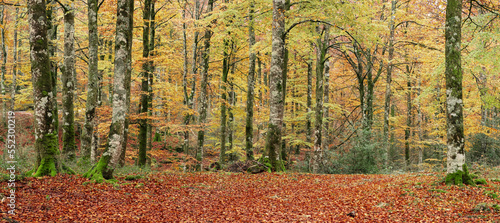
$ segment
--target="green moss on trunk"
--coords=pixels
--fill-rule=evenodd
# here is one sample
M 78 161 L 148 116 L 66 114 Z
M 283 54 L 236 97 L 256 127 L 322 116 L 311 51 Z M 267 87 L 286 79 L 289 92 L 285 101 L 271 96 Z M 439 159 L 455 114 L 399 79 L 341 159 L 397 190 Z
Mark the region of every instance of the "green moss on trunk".
M 112 174 L 110 178 L 107 174 L 105 174 L 109 161 L 112 157 L 109 155 L 103 155 L 100 159 L 98 163 L 94 165 L 91 169 L 84 174 L 83 177 L 86 178 L 93 180 L 98 183 L 102 183 L 103 182 L 107 179 L 113 179 Z
M 447 174 L 445 178 L 445 181 L 446 185 L 464 185 L 462 184 L 468 185 L 475 186 L 476 184 L 472 178 L 468 171 L 467 165 L 465 164 L 463 164 L 462 169 L 464 170 L 457 170 L 456 172 Z

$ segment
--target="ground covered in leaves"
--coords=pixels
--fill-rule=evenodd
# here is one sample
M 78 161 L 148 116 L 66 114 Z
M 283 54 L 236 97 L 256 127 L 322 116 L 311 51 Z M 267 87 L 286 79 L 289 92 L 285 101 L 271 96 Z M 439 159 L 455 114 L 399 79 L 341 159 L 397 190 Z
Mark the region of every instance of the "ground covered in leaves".
M 448 186 L 438 182 L 443 176 L 432 174 L 369 175 L 320 175 L 288 173 L 284 174 L 266 173 L 259 174 L 229 173 L 177 173 L 170 172 L 151 174 L 139 179 L 129 181 L 119 177 L 117 183 L 94 184 L 78 176 L 65 176 L 37 178 L 27 178 L 17 183 L 16 200 L 16 216 L 6 214 L 7 209 L 5 196 L 0 204 L 1 217 L 3 221 L 12 219 L 21 222 L 267 222 L 432 222 L 493 222 L 500 221 L 500 216 L 497 208 L 500 183 L 490 181 L 488 186 L 480 187 L 470 187 Z M 7 184 L 3 182 L 0 189 L 0 193 L 7 195 Z

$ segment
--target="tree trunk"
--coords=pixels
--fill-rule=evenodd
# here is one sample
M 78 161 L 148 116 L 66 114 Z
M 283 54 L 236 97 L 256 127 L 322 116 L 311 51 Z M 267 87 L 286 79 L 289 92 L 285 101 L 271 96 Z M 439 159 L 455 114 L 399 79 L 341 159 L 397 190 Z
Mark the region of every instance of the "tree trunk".
M 318 173 L 322 159 L 323 155 L 322 140 L 323 118 L 323 114 L 324 110 L 323 105 L 324 101 L 324 77 L 325 61 L 329 38 L 328 34 L 329 30 L 328 28 L 324 28 L 320 33 L 325 33 L 324 40 L 322 40 L 321 36 L 318 37 L 316 45 L 317 58 L 316 65 L 316 98 L 315 121 L 315 129 L 314 136 L 315 136 L 313 152 L 310 162 L 310 169 L 312 173 Z
M 0 53 L 2 61 L 0 66 L 1 68 L 0 90 L 0 91 L 2 99 L 2 120 L 6 126 L 7 123 L 6 118 L 6 111 L 7 113 L 5 94 L 6 96 L 6 86 L 5 82 L 6 66 L 6 58 L 7 56 L 5 42 L 5 31 L 4 26 L 5 28 L 4 20 L 5 14 L 4 5 L 0 5 L 0 25 L 2 26 L 0 29 L 0 36 L 1 40 Z
M 411 123 L 412 111 L 412 96 L 411 73 L 411 69 L 409 65 L 406 65 L 407 85 L 406 100 L 407 98 L 407 115 L 406 119 L 405 136 L 405 163 L 406 167 L 409 167 L 410 163 L 410 141 L 411 129 L 412 121 Z
M 53 105 L 53 111 L 55 119 L 54 118 L 55 124 L 55 128 L 58 133 L 59 131 L 59 117 L 57 97 L 57 87 L 58 73 L 57 75 L 58 67 L 57 62 L 50 60 L 50 58 L 56 56 L 57 45 L 57 33 L 58 29 L 57 24 L 54 24 L 54 20 L 55 20 L 53 12 L 55 2 L 51 0 L 47 4 L 47 9 L 46 13 L 47 19 L 48 44 L 49 60 L 50 62 L 51 78 L 53 88 L 52 89 L 54 97 L 52 101 Z M 57 132 L 56 137 L 58 138 L 57 142 L 57 146 L 59 149 L 59 135 Z
M 130 94 L 126 91 L 130 90 L 130 76 L 131 71 L 129 66 L 131 57 L 131 36 L 133 9 L 133 0 L 118 0 L 117 5 L 117 18 L 116 27 L 115 50 L 114 72 L 113 93 L 113 103 L 112 122 L 110 128 L 107 146 L 98 163 L 95 165 L 86 173 L 83 176 L 87 178 L 91 178 L 97 181 L 101 181 L 105 179 L 113 179 L 113 171 L 117 168 L 122 152 L 124 152 L 126 136 L 126 121 L 128 109 L 127 106 Z
M 75 72 L 75 60 L 74 37 L 74 18 L 73 1 L 70 4 L 65 6 L 64 17 L 64 65 L 61 79 L 62 81 L 62 99 L 64 116 L 63 114 L 63 152 L 67 159 L 71 160 L 75 158 L 75 152 L 77 148 L 75 141 L 74 116 L 74 99 L 73 101 L 75 86 L 74 78 Z
M 98 0 L 88 0 L 88 21 L 89 43 L 89 52 L 88 75 L 87 98 L 85 116 L 85 121 L 81 138 L 81 151 L 85 160 L 91 158 L 92 144 L 92 140 L 96 125 L 96 116 L 98 89 L 99 78 L 98 69 L 98 28 L 97 24 Z M 90 162 L 95 162 L 95 157 Z
M 312 103 L 312 62 L 310 59 L 307 63 L 307 83 L 308 81 L 307 88 L 307 106 L 306 135 L 306 142 L 308 143 L 312 143 L 312 123 L 311 121 Z
M 254 18 L 254 14 L 255 2 L 252 0 L 250 4 L 249 21 L 249 49 L 250 53 L 249 58 L 249 72 L 247 78 L 247 101 L 246 110 L 247 114 L 246 119 L 246 126 L 245 131 L 246 135 L 245 140 L 246 138 L 246 160 L 254 160 L 253 151 L 253 119 L 254 111 L 253 113 L 254 101 L 254 95 L 255 75 L 256 55 L 253 48 L 255 44 Z
M 16 80 L 17 76 L 18 56 L 18 32 L 17 30 L 19 21 L 19 7 L 16 7 L 15 12 L 15 22 L 13 36 L 13 71 L 12 75 L 11 96 L 11 111 L 15 111 L 15 99 L 17 84 Z
M 198 169 L 201 171 L 202 167 L 201 163 L 203 158 L 203 148 L 205 137 L 205 129 L 207 113 L 208 101 L 208 94 L 207 87 L 209 80 L 208 72 L 209 68 L 210 41 L 212 34 L 209 26 L 205 31 L 204 38 L 204 48 L 202 56 L 202 65 L 203 63 L 202 77 L 200 87 L 201 88 L 199 100 L 200 101 L 199 112 L 199 125 L 202 127 L 198 133 L 198 148 L 196 158 L 200 165 Z M 207 10 L 209 14 L 212 10 L 214 0 L 209 0 L 208 4 L 208 8 Z
M 394 20 L 396 9 L 397 0 L 392 0 L 391 7 L 391 14 L 389 24 L 390 33 L 389 37 L 388 56 L 387 74 L 386 79 L 385 103 L 384 108 L 384 119 L 383 134 L 385 146 L 386 146 L 385 151 L 385 165 L 388 166 L 388 161 L 390 145 L 389 140 L 389 132 L 390 126 L 389 119 L 391 104 L 391 95 L 392 95 L 391 91 L 392 75 L 394 52 L 394 35 L 395 31 Z
M 330 63 L 328 59 L 327 59 L 325 63 L 324 74 L 324 104 L 330 103 L 329 102 L 330 86 L 329 81 L 330 83 Z M 323 141 L 322 145 L 326 151 L 329 147 L 330 142 L 329 131 L 329 123 L 328 121 L 324 124 L 325 136 L 324 138 L 323 136 Z M 324 120 L 328 120 L 329 114 L 329 109 L 328 107 L 324 107 L 324 111 L 323 115 L 326 119 Z
M 31 68 L 33 87 L 33 92 L 35 107 L 35 132 L 36 136 L 35 147 L 38 159 L 34 168 L 36 171 L 34 176 L 43 176 L 47 175 L 54 176 L 60 171 L 60 165 L 58 157 L 59 151 L 57 144 L 57 131 L 54 120 L 56 117 L 53 112 L 53 102 L 55 95 L 53 95 L 53 87 L 48 50 L 47 28 L 48 24 L 46 14 L 46 9 L 45 0 L 28 0 L 28 19 L 30 26 L 30 41 L 31 63 Z
M 139 134 L 139 149 L 138 160 L 137 165 L 142 167 L 146 165 L 146 158 L 148 131 L 148 122 L 149 100 L 149 76 L 151 72 L 150 68 L 149 57 L 150 54 L 149 49 L 150 45 L 149 44 L 150 36 L 149 38 L 150 31 L 151 7 L 152 0 L 144 0 L 143 17 L 143 36 L 142 75 L 141 73 L 142 80 L 141 89 L 140 114 L 141 118 L 139 121 L 139 125 L 140 129 Z
M 227 106 L 227 90 L 228 78 L 230 62 L 230 53 L 228 52 L 230 49 L 229 44 L 229 40 L 224 40 L 223 64 L 223 70 L 221 80 L 222 81 L 221 88 L 221 118 L 220 147 L 221 145 L 219 160 L 220 163 L 223 164 L 226 162 L 226 148 L 227 126 L 227 110 L 226 112 Z
M 447 129 L 447 145 L 448 149 L 447 160 L 447 173 L 451 174 L 457 172 L 458 170 L 462 170 L 462 166 L 465 162 L 465 154 L 464 145 L 465 141 L 464 134 L 463 111 L 462 88 L 461 48 L 461 18 L 462 0 L 448 0 L 446 10 L 446 21 L 445 38 L 446 42 L 445 46 L 446 66 L 445 72 L 446 78 Z
M 283 118 L 283 85 L 282 81 L 284 58 L 283 59 L 285 46 L 283 37 L 285 29 L 285 17 L 284 13 L 285 9 L 285 0 L 273 0 L 272 38 L 272 45 L 271 68 L 269 76 L 270 82 L 270 114 L 267 134 L 266 149 L 273 170 L 278 171 L 282 169 L 279 154 L 281 145 Z

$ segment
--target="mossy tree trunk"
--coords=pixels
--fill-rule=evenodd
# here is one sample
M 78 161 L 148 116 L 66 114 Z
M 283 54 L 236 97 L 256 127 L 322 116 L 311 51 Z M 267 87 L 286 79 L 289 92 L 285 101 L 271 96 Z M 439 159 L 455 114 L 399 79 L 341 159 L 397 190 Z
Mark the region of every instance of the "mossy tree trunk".
M 131 43 L 132 39 L 131 31 L 132 27 L 133 5 L 133 0 L 118 0 L 117 5 L 117 19 L 116 26 L 115 49 L 114 74 L 113 91 L 113 105 L 112 118 L 107 145 L 105 150 L 97 164 L 93 166 L 90 170 L 83 175 L 83 177 L 93 179 L 100 182 L 104 179 L 112 179 L 114 170 L 117 168 L 122 154 L 125 148 L 127 129 L 126 121 L 130 94 L 128 91 L 130 86 Z
M 282 135 L 283 117 L 283 89 L 283 77 L 282 79 L 283 72 L 284 56 L 285 44 L 283 39 L 285 30 L 285 0 L 273 0 L 272 38 L 272 46 L 271 67 L 269 76 L 270 84 L 270 113 L 266 143 L 266 151 L 269 157 L 270 162 L 274 170 L 281 170 L 280 151 Z
M 316 173 L 320 170 L 320 165 L 322 162 L 323 152 L 322 143 L 323 121 L 323 114 L 324 110 L 323 106 L 324 100 L 324 71 L 327 53 L 329 42 L 329 34 L 328 36 L 329 29 L 326 27 L 318 27 L 318 32 L 320 34 L 316 42 L 316 53 L 317 51 L 316 60 L 316 98 L 315 121 L 314 144 L 313 153 L 311 157 L 310 164 L 310 170 L 312 173 Z M 320 35 L 324 33 L 324 37 Z
M 446 78 L 447 130 L 447 145 L 448 149 L 447 160 L 447 173 L 452 174 L 459 171 L 463 171 L 462 166 L 465 162 L 465 152 L 464 147 L 465 141 L 464 134 L 463 111 L 462 88 L 461 48 L 461 26 L 462 0 L 448 0 L 446 8 L 445 44 L 446 68 L 445 70 Z
M 57 145 L 57 131 L 54 118 L 56 118 L 53 108 L 54 104 L 52 103 L 54 99 L 53 88 L 48 50 L 47 26 L 46 7 L 45 0 L 28 0 L 28 16 L 30 28 L 30 39 L 31 67 L 33 87 L 33 93 L 35 105 L 35 138 L 36 136 L 35 146 L 38 160 L 34 167 L 35 171 L 34 176 L 43 176 L 47 175 L 54 176 L 60 171 L 59 152 Z
M 88 83 L 87 90 L 87 96 L 85 116 L 85 122 L 83 128 L 81 139 L 81 149 L 82 157 L 86 159 L 91 159 L 92 141 L 96 125 L 96 113 L 99 87 L 98 60 L 98 30 L 97 24 L 98 0 L 87 0 L 88 14 L 88 21 L 89 43 Z

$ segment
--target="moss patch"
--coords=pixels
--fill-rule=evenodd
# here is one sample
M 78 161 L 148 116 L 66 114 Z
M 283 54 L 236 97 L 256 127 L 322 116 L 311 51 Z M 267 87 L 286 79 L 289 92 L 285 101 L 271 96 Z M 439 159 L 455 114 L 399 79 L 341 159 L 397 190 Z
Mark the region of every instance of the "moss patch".
M 469 185 L 474 186 L 476 185 L 474 181 L 470 175 L 466 164 L 463 164 L 463 171 L 461 170 L 457 170 L 456 172 L 447 174 L 445 178 L 445 181 L 446 185 Z

